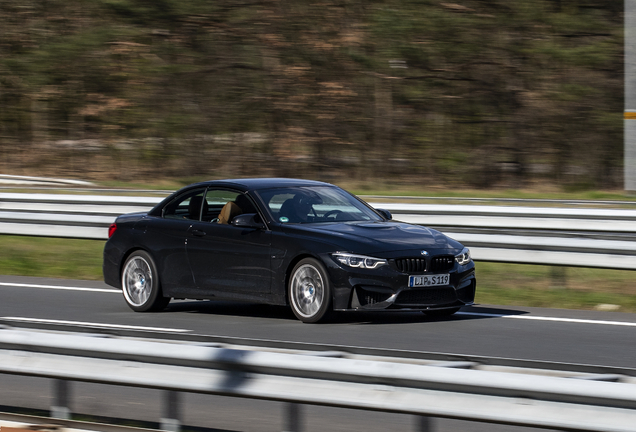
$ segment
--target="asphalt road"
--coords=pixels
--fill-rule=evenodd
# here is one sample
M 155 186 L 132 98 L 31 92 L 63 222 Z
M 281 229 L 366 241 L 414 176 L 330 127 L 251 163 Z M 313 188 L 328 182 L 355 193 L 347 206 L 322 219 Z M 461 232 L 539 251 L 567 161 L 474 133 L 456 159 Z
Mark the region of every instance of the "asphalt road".
M 452 318 L 432 320 L 417 312 L 387 313 L 359 313 L 337 314 L 329 323 L 316 325 L 301 324 L 287 308 L 227 302 L 174 302 L 162 313 L 134 313 L 126 306 L 120 292 L 98 282 L 0 276 L 0 322 L 17 326 L 76 327 L 93 331 L 137 330 L 143 335 L 145 331 L 160 332 L 177 339 L 183 335 L 203 335 L 323 344 L 341 347 L 369 347 L 408 351 L 420 351 L 631 368 L 636 368 L 636 314 L 480 305 L 465 309 Z M 282 431 L 284 405 L 279 403 L 187 394 L 183 396 L 183 416 L 186 424 L 230 431 Z M 154 421 L 161 417 L 161 393 L 153 390 L 130 389 L 90 384 L 74 384 L 72 410 L 80 413 Z M 418 430 L 414 417 L 401 415 L 303 406 L 305 431 L 353 431 Z M 48 409 L 52 403 L 49 380 L 0 375 L 0 405 Z M 526 429 L 436 419 L 434 431 L 522 431 Z

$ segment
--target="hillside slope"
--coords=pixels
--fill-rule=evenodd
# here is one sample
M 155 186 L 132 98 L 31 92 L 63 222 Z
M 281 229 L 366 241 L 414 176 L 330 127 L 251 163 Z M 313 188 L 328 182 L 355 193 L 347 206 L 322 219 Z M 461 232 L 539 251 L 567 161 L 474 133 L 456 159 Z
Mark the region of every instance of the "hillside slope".
M 216 0 L 212 2 L 185 0 L 27 0 L 0 2 L 0 171 L 13 174 L 50 173 L 94 179 L 140 179 L 148 176 L 201 177 L 269 175 L 299 176 L 335 180 L 345 177 L 365 181 L 483 187 L 518 187 L 540 181 L 568 187 L 613 187 L 622 183 L 623 37 L 623 2 L 612 0 L 338 0 Z

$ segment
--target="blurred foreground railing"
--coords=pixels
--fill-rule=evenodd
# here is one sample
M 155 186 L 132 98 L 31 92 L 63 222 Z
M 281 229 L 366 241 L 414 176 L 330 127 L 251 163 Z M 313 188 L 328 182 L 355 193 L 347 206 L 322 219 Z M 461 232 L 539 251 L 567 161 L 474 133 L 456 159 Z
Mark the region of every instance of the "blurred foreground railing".
M 181 424 L 180 392 L 188 392 L 288 402 L 285 423 L 287 432 L 299 431 L 303 413 L 296 404 L 320 405 L 422 416 L 421 431 L 430 430 L 428 418 L 434 417 L 562 430 L 617 432 L 633 431 L 636 424 L 636 381 L 632 376 L 572 374 L 561 376 L 536 375 L 536 371 L 498 372 L 471 369 L 463 362 L 449 362 L 425 365 L 314 355 L 223 348 L 171 342 L 59 333 L 0 329 L 0 373 L 50 378 L 55 379 L 53 417 L 70 418 L 70 382 L 79 381 L 165 390 L 161 429 L 178 431 Z
M 474 258 L 483 261 L 622 269 L 636 270 L 636 210 L 583 208 L 457 205 L 396 203 L 371 203 L 374 207 L 387 209 L 394 213 L 394 219 L 436 228 L 470 247 Z M 0 234 L 80 238 L 106 240 L 108 226 L 119 214 L 146 211 L 163 198 L 155 196 L 148 197 L 58 194 L 0 193 Z

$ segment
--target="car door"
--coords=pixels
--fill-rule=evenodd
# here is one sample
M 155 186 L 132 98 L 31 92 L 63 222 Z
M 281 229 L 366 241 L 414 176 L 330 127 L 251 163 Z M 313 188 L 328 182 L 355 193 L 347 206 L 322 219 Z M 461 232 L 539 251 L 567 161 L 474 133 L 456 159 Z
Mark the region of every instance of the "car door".
M 186 240 L 194 219 L 199 220 L 200 213 L 197 209 L 197 204 L 203 200 L 206 188 L 202 187 L 188 191 L 178 196 L 164 207 L 160 216 L 154 216 L 148 219 L 142 242 L 156 259 L 161 282 L 166 295 L 176 297 L 189 295 L 195 288 L 194 280 L 186 254 Z
M 271 283 L 271 265 L 270 261 L 271 233 L 265 229 L 241 228 L 230 225 L 231 218 L 239 214 L 252 213 L 256 211 L 253 201 L 240 192 L 223 189 L 209 188 L 206 193 L 201 220 L 193 223 L 189 230 L 186 245 L 187 255 L 197 288 L 205 298 L 211 295 L 219 295 L 231 297 L 247 294 L 251 296 L 266 295 L 270 293 Z M 230 215 L 229 207 L 233 209 Z

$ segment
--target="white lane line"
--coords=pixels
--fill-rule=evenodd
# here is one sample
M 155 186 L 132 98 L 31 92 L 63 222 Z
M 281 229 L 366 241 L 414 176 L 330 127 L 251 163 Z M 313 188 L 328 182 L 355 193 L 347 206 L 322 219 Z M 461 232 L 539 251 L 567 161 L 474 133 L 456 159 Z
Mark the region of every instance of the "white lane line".
M 636 327 L 636 322 L 623 322 L 599 320 L 580 319 L 553 317 L 547 317 L 527 315 L 516 315 L 494 314 L 487 313 L 465 312 L 458 312 L 454 315 L 480 316 L 494 318 L 505 318 L 518 319 L 542 321 L 562 322 L 573 323 L 587 324 L 610 325 L 619 326 Z
M 49 285 L 26 284 L 18 283 L 12 283 L 0 282 L 0 286 L 15 287 L 35 288 L 46 289 L 70 290 L 77 291 L 101 292 L 114 293 L 120 293 L 121 295 L 121 290 L 114 289 L 98 288 L 76 287 Z
M 123 329 L 131 330 L 154 331 L 181 333 L 189 332 L 192 330 L 167 328 L 151 327 L 135 326 L 129 325 L 109 324 L 86 322 L 58 320 L 44 319 L 20 317 L 0 317 L 1 320 L 49 324 L 71 325 L 89 327 Z
M 564 322 L 586 324 L 610 325 L 619 326 L 636 327 L 636 323 L 632 322 L 624 322 L 597 320 L 578 319 L 554 317 L 547 317 L 527 315 L 513 315 L 467 312 L 458 312 L 454 315 L 461 315 L 478 316 L 494 318 L 506 318 L 532 320 L 541 321 Z M 48 289 L 68 290 L 93 292 L 116 293 L 121 294 L 121 291 L 117 289 L 75 287 L 52 285 L 47 285 L 29 284 L 0 282 L 0 286 Z M 168 329 L 138 327 L 132 326 L 122 326 L 87 323 L 82 323 L 67 321 L 68 322 L 59 321 L 59 323 L 85 325 L 90 325 L 98 327 L 120 327 L 120 328 L 160 330 L 186 332 L 191 330 Z

